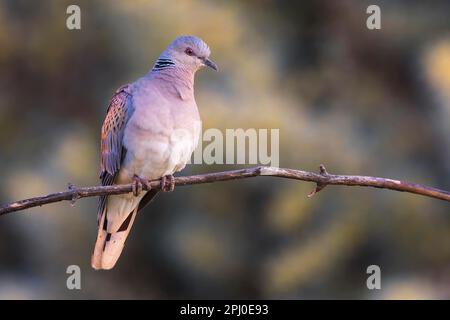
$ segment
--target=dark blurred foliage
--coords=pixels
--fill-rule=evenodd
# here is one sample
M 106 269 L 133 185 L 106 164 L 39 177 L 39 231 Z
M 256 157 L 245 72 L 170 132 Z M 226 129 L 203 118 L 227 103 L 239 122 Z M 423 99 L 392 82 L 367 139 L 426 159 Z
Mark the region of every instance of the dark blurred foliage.
M 212 57 L 220 65 L 221 73 L 201 71 L 196 80 L 196 93 L 205 128 L 280 128 L 280 165 L 314 171 L 324 162 L 330 172 L 381 176 L 404 179 L 450 190 L 450 1 L 442 1 L 194 1 L 0 1 L 0 203 L 65 189 L 69 181 L 77 185 L 98 185 L 99 133 L 109 98 L 116 88 L 146 73 L 165 46 L 179 34 L 194 34 L 203 38 L 212 48 Z M 266 178 L 250 180 L 180 188 L 171 194 L 162 194 L 137 220 L 118 265 L 110 272 L 94 272 L 88 264 L 96 233 L 96 198 L 80 200 L 73 207 L 66 203 L 57 203 L 0 218 L 0 298 L 443 298 L 450 298 L 450 206 L 443 201 L 383 190 L 331 186 L 310 200 L 305 197 L 314 185 Z M 65 26 L 67 5 L 77 3 L 82 9 L 82 30 L 70 31 Z M 66 290 L 66 266 L 75 264 L 82 268 L 82 291 Z M 382 291 L 366 290 L 366 268 L 375 263 L 382 269 Z M 371 31 L 366 28 L 367 5 L 379 4 L 382 16 L 382 30 Z M 230 166 L 190 165 L 183 174 L 230 169 Z

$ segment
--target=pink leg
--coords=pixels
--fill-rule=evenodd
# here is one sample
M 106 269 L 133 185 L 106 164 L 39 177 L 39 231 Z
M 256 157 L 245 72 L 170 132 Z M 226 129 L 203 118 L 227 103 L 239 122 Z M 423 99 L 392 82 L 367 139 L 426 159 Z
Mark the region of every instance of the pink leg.
M 173 175 L 166 175 L 168 176 L 163 176 L 161 179 L 161 190 L 164 192 L 171 192 L 174 190 L 175 184 L 175 179 Z M 169 184 L 167 187 L 167 179 L 169 179 Z
M 151 190 L 151 186 L 149 185 L 147 180 L 143 179 L 136 175 L 134 175 L 133 178 L 133 184 L 132 191 L 134 196 L 137 197 L 142 192 L 144 184 L 146 186 L 147 190 Z

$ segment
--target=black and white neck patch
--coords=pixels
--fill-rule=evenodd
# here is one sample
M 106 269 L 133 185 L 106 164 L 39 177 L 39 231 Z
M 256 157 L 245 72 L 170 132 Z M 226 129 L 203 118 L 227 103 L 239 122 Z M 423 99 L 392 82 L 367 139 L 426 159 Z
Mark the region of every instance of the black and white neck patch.
M 166 58 L 159 58 L 156 62 L 152 70 L 155 71 L 157 71 L 172 67 L 173 66 L 175 66 L 175 64 L 172 59 Z

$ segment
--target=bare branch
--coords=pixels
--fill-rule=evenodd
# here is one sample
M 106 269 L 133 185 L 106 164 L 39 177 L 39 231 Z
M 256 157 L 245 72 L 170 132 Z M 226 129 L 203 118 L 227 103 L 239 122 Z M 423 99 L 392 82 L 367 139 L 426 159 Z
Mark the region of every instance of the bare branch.
M 260 166 L 258 167 L 197 175 L 176 177 L 175 182 L 175 186 L 182 186 L 240 179 L 262 176 L 267 176 L 284 178 L 312 182 L 316 183 L 316 188 L 307 197 L 311 197 L 329 185 L 359 186 L 381 188 L 417 194 L 443 200 L 450 202 L 450 192 L 419 184 L 385 178 L 366 176 L 344 175 L 339 175 L 329 174 L 326 170 L 324 165 L 320 165 L 320 173 L 316 173 L 292 169 Z M 23 200 L 0 206 L 0 215 L 4 215 L 11 212 L 23 210 L 29 208 L 66 200 L 73 202 L 80 198 L 91 197 L 103 195 L 115 195 L 133 192 L 133 184 L 129 184 L 106 186 L 100 186 L 77 188 L 70 183 L 67 191 L 50 194 L 46 196 L 32 198 Z M 148 190 L 148 187 L 155 189 L 161 189 L 161 184 L 160 180 L 153 180 L 148 182 L 148 186 L 143 186 L 143 190 Z

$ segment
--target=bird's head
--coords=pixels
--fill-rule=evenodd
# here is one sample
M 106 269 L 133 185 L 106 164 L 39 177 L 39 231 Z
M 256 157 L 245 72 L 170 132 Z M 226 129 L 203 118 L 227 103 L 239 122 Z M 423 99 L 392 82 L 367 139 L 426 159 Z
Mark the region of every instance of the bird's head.
M 210 50 L 207 44 L 200 38 L 193 36 L 180 36 L 175 39 L 163 53 L 158 60 L 155 66 L 157 68 L 158 63 L 163 67 L 172 63 L 186 69 L 190 70 L 194 72 L 204 66 L 207 66 L 217 71 L 218 69 L 217 65 L 209 59 Z

